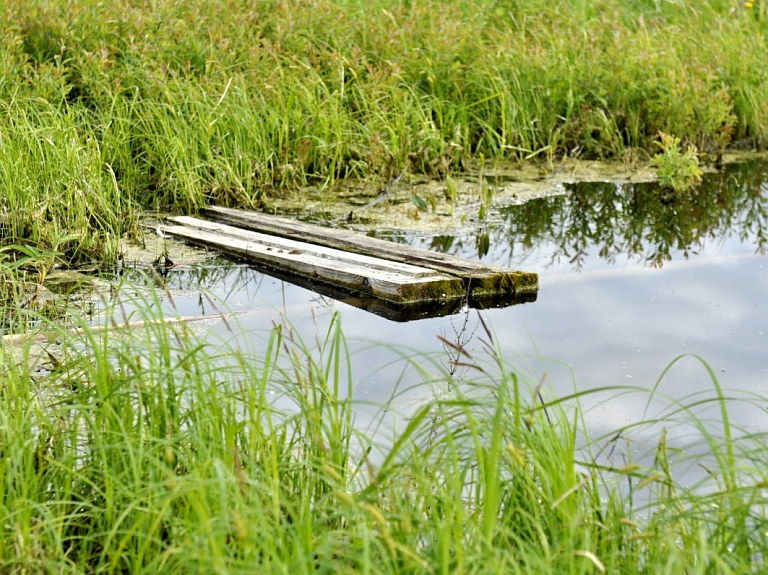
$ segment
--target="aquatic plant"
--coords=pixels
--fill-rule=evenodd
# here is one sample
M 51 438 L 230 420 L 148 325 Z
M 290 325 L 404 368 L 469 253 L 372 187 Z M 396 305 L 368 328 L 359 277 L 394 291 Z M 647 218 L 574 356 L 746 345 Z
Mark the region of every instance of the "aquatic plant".
M 29 315 L 35 316 L 35 312 L 40 312 L 43 306 L 38 299 L 41 293 L 47 274 L 58 260 L 62 254 L 57 252 L 49 252 L 22 245 L 0 246 L 0 332 L 22 329 Z
M 652 163 L 657 169 L 660 186 L 678 193 L 688 192 L 696 185 L 700 183 L 702 173 L 699 164 L 696 147 L 690 144 L 683 153 L 681 149 L 680 139 L 674 136 L 660 132 L 660 141 L 658 145 L 662 150 L 652 158 Z
M 444 194 L 448 204 L 449 214 L 453 215 L 454 208 L 459 198 L 458 188 L 455 180 L 448 175 L 445 180 Z

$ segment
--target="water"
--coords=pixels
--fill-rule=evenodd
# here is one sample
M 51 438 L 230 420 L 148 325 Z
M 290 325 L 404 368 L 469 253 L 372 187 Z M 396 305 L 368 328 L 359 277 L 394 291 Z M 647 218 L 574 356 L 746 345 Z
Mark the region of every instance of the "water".
M 243 334 L 231 335 L 220 321 L 204 328 L 257 347 L 274 322 L 287 320 L 310 345 L 323 334 L 333 313 L 339 311 L 353 357 L 354 391 L 361 426 L 374 425 L 379 404 L 390 403 L 390 409 L 406 418 L 411 405 L 432 393 L 420 375 L 408 367 L 403 356 L 426 357 L 447 365 L 446 347 L 437 336 L 460 341 L 472 355 L 483 355 L 482 331 L 477 314 L 482 313 L 507 361 L 521 369 L 534 383 L 545 376 L 550 396 L 563 397 L 578 392 L 593 391 L 581 399 L 590 433 L 598 437 L 642 419 L 669 413 L 677 400 L 687 404 L 715 394 L 712 379 L 699 357 L 707 362 L 732 400 L 728 405 L 731 419 L 746 431 L 766 428 L 765 398 L 768 382 L 768 239 L 768 166 L 758 161 L 729 166 L 720 173 L 706 175 L 704 184 L 685 200 L 676 199 L 647 184 L 578 183 L 565 185 L 565 194 L 496 209 L 485 224 L 462 235 L 422 235 L 397 232 L 381 233 L 394 240 L 539 273 L 540 288 L 536 302 L 497 309 L 462 311 L 451 316 L 396 323 L 249 268 L 216 259 L 168 272 L 179 314 L 194 315 L 217 312 L 200 292 L 207 290 L 221 306 L 237 312 Z M 704 404 L 696 408 L 696 416 L 717 426 L 722 419 L 715 404 Z M 684 447 L 693 440 L 682 430 L 669 442 Z M 681 358 L 659 382 L 662 372 L 681 354 Z M 657 387 L 656 399 L 648 407 L 649 391 Z

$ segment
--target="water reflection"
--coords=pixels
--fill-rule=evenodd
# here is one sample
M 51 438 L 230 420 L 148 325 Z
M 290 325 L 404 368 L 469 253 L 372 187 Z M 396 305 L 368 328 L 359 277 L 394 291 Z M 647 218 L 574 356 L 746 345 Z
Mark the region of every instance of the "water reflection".
M 596 257 L 605 267 L 629 262 L 657 268 L 676 258 L 687 259 L 700 255 L 709 246 L 716 250 L 717 245 L 734 238 L 753 246 L 754 254 L 768 253 L 768 198 L 768 162 L 755 160 L 728 165 L 721 171 L 705 174 L 702 184 L 688 195 L 679 198 L 661 190 L 652 182 L 633 183 L 585 182 L 563 184 L 566 194 L 542 197 L 496 209 L 485 224 L 463 230 L 456 234 L 423 235 L 386 230 L 371 235 L 400 243 L 416 244 L 434 251 L 487 261 L 529 271 L 558 267 L 562 269 L 581 271 L 589 260 L 594 267 Z
M 768 305 L 768 267 L 766 235 L 768 192 L 768 165 L 753 162 L 728 167 L 722 173 L 710 174 L 687 202 L 663 196 L 646 184 L 573 184 L 567 195 L 540 199 L 501 210 L 484 225 L 487 239 L 477 240 L 475 232 L 436 236 L 381 232 L 381 237 L 539 273 L 540 291 L 536 304 L 480 311 L 459 308 L 454 315 L 420 319 L 405 326 L 245 266 L 210 260 L 197 267 L 171 269 L 164 280 L 171 288 L 180 314 L 209 313 L 200 291 L 207 289 L 220 307 L 248 313 L 238 316 L 245 340 L 254 341 L 276 321 L 286 320 L 309 342 L 325 331 L 334 313 L 339 311 L 352 358 L 357 416 L 361 427 L 377 417 L 379 406 L 388 403 L 393 418 L 432 394 L 421 371 L 409 367 L 403 359 L 413 354 L 423 365 L 428 357 L 445 370 L 466 369 L 462 349 L 476 359 L 484 356 L 482 318 L 488 325 L 503 358 L 535 383 L 546 380 L 544 394 L 559 397 L 592 390 L 582 401 L 591 434 L 606 435 L 643 418 L 649 393 L 666 367 L 680 354 L 695 354 L 709 361 L 729 397 L 764 397 L 768 384 Z M 694 355 L 676 364 L 659 387 L 659 397 L 690 404 L 697 395 L 712 393 L 712 380 Z M 765 429 L 764 403 L 730 402 L 731 420 L 754 429 Z M 680 434 L 669 437 L 670 446 L 687 448 L 692 440 Z M 717 426 L 718 415 L 715 408 L 699 414 Z M 402 420 L 388 423 L 394 431 L 402 428 Z M 649 417 L 667 413 L 652 406 Z
M 719 242 L 733 235 L 753 243 L 757 252 L 764 255 L 767 246 L 768 206 L 764 194 L 768 168 L 764 163 L 750 162 L 727 167 L 725 171 L 706 175 L 702 184 L 687 196 L 681 197 L 660 191 L 653 183 L 621 184 L 586 182 L 566 185 L 567 195 L 539 199 L 501 210 L 504 233 L 507 237 L 510 259 L 546 243 L 554 247 L 550 254 L 550 264 L 560 264 L 564 260 L 576 270 L 582 269 L 588 256 L 596 252 L 600 258 L 611 264 L 619 258 L 632 258 L 654 267 L 660 267 L 678 254 L 685 258 L 698 254 L 707 242 Z

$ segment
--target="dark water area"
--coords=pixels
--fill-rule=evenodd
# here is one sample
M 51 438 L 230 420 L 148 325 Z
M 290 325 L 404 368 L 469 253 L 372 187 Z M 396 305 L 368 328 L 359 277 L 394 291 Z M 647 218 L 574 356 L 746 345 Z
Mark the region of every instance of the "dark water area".
M 706 175 L 703 184 L 687 197 L 676 197 L 650 184 L 577 183 L 564 185 L 567 193 L 495 209 L 485 224 L 462 235 L 436 236 L 381 231 L 379 235 L 396 241 L 539 273 L 540 288 L 535 302 L 479 311 L 463 308 L 453 315 L 397 323 L 245 266 L 219 260 L 171 271 L 166 280 L 175 291 L 175 303 L 182 316 L 216 312 L 201 291 L 211 294 L 220 307 L 235 311 L 243 332 L 233 335 L 220 323 L 205 327 L 229 341 L 236 339 L 258 350 L 274 321 L 287 321 L 311 347 L 335 314 L 339 311 L 352 356 L 355 400 L 359 400 L 359 419 L 363 427 L 384 402 L 404 419 L 414 404 L 433 393 L 420 374 L 408 366 L 407 357 L 446 366 L 450 352 L 437 336 L 461 343 L 471 355 L 483 355 L 481 313 L 506 361 L 517 368 L 533 383 L 545 378 L 548 396 L 565 397 L 577 392 L 590 392 L 580 398 L 590 432 L 598 437 L 642 419 L 671 414 L 677 401 L 689 404 L 714 395 L 712 379 L 701 358 L 711 367 L 729 398 L 730 417 L 746 432 L 767 429 L 766 396 L 768 387 L 768 165 L 757 161 L 730 165 L 719 172 Z M 717 405 L 705 402 L 694 411 L 703 420 L 721 421 Z M 682 434 L 669 440 L 684 447 L 687 440 Z M 646 404 L 654 386 L 658 390 L 650 408 Z M 665 369 L 682 356 L 660 380 Z M 388 422 L 395 429 L 405 423 Z

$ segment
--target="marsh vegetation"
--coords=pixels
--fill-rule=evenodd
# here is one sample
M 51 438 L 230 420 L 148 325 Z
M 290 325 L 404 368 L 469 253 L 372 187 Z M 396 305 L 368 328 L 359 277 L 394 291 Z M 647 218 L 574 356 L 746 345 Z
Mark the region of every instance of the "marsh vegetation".
M 366 2 L 339 0 L 241 2 L 236 0 L 136 3 L 80 1 L 5 3 L 0 7 L 0 178 L 3 193 L 0 218 L 3 241 L 61 252 L 67 261 L 116 258 L 121 235 L 137 235 L 136 218 L 139 208 L 191 212 L 209 202 L 246 207 L 269 203 L 270 195 L 310 181 L 330 191 L 338 179 L 354 177 L 380 182 L 382 189 L 400 173 L 447 174 L 501 158 L 552 163 L 565 156 L 616 158 L 630 163 L 647 160 L 657 152 L 661 131 L 715 161 L 729 145 L 762 149 L 768 140 L 768 81 L 761 72 L 767 59 L 765 6 L 732 2 L 566 2 L 554 4 L 536 1 Z
M 332 199 L 340 182 L 356 179 L 381 192 L 408 177 L 442 178 L 449 217 L 461 200 L 460 173 L 492 172 L 495 162 L 536 163 L 546 173 L 564 158 L 613 159 L 631 169 L 648 163 L 671 140 L 679 151 L 656 159 L 660 170 L 681 165 L 692 189 L 653 196 L 643 184 L 625 185 L 619 197 L 598 186 L 570 186 L 569 195 L 510 214 L 495 208 L 493 186 L 479 186 L 479 220 L 508 219 L 511 231 L 529 243 L 551 236 L 562 257 L 577 258 L 587 243 L 605 246 L 605 259 L 627 254 L 661 266 L 673 250 L 692 249 L 739 215 L 764 252 L 765 210 L 754 190 L 725 177 L 696 187 L 699 166 L 717 166 L 727 148 L 764 149 L 768 141 L 768 15 L 765 2 L 546 2 L 535 0 L 359 2 L 350 0 L 94 2 L 0 2 L 0 321 L 3 332 L 28 332 L 0 347 L 0 570 L 21 573 L 295 572 L 740 573 L 760 571 L 767 555 L 765 489 L 768 450 L 764 433 L 736 425 L 729 418 L 730 397 L 704 359 L 699 364 L 711 391 L 598 437 L 591 433 L 580 405 L 587 392 L 557 397 L 544 376 L 508 362 L 490 325 L 480 326 L 481 351 L 469 351 L 460 340 L 443 339 L 444 355 L 404 358 L 432 392 L 392 435 L 356 428 L 355 368 L 338 314 L 319 324 L 310 344 L 285 320 L 264 331 L 261 343 L 250 350 L 225 337 L 202 336 L 183 321 L 169 322 L 160 309 L 161 277 L 150 291 L 116 279 L 104 287 L 99 328 L 91 325 L 83 309 L 63 309 L 42 296 L 56 267 L 104 266 L 119 259 L 124 241 L 142 242 L 142 213 L 195 212 L 206 204 L 268 208 L 305 185 Z M 693 456 L 671 446 L 667 430 L 682 422 L 697 432 Z M 684 463 L 704 470 L 693 485 L 680 483 L 675 467 Z M 437 200 L 412 192 L 412 209 L 436 212 Z M 639 429 L 653 429 L 653 441 L 638 447 L 632 439 Z M 696 415 L 702 404 L 719 412 L 715 424 Z M 660 222 L 675 222 L 675 234 L 657 233 Z M 478 237 L 478 256 L 488 253 L 488 234 Z M 219 321 L 234 333 L 238 323 L 224 314 Z
M 358 407 L 352 398 L 354 371 L 338 315 L 333 315 L 311 343 L 301 341 L 288 323 L 274 326 L 259 353 L 196 334 L 189 325 L 164 323 L 153 300 L 130 301 L 107 310 L 109 330 L 88 328 L 74 334 L 47 323 L 48 343 L 3 347 L 0 412 L 2 527 L 0 562 L 10 572 L 315 572 L 422 573 L 497 572 L 748 572 L 762 563 L 766 551 L 764 499 L 765 438 L 729 423 L 727 400 L 709 367 L 712 397 L 670 407 L 662 421 L 650 417 L 579 448 L 584 429 L 576 397 L 552 398 L 546 384 L 504 361 L 489 326 L 480 327 L 483 353 L 471 354 L 459 342 L 444 338 L 446 355 L 411 359 L 434 395 L 418 407 L 395 436 L 365 434 L 353 425 Z M 700 483 L 683 487 L 675 479 L 675 469 L 686 457 L 668 445 L 665 430 L 641 457 L 629 439 L 641 426 L 673 426 L 683 421 L 698 430 L 706 454 L 697 458 L 707 471 Z M 691 408 L 711 401 L 723 415 L 718 430 L 691 415 Z M 126 304 L 141 312 L 144 329 L 122 329 Z

